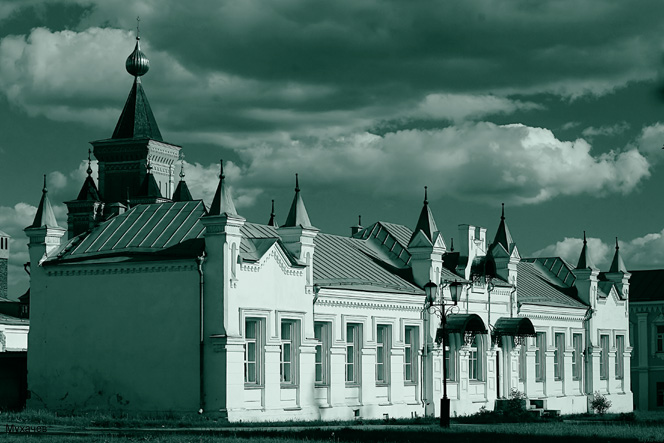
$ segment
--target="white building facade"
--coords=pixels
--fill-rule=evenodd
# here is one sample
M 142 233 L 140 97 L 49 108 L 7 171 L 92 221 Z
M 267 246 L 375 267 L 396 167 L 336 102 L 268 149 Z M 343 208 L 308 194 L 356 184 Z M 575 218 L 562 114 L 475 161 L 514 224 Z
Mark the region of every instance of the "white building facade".
M 443 382 L 443 358 L 448 358 L 447 383 L 453 414 L 468 414 L 493 405 L 516 389 L 528 395 L 532 407 L 570 412 L 587 412 L 592 394 L 598 390 L 613 402 L 612 411 L 631 411 L 628 303 L 629 274 L 619 265 L 602 274 L 591 264 L 585 243 L 577 267 L 557 258 L 522 259 L 502 216 L 493 241 L 487 241 L 486 229 L 461 224 L 459 251 L 448 250 L 426 199 L 414 229 L 386 222 L 354 227 L 350 237 L 322 233 L 311 224 L 296 178 L 295 195 L 285 223 L 277 227 L 273 213 L 268 225 L 247 222 L 236 210 L 222 174 L 211 208 L 192 198 L 182 178 L 177 186 L 159 187 L 151 169 L 151 136 L 171 150 L 163 162 L 170 167 L 178 146 L 163 143 L 140 83 L 142 54 L 137 46 L 127 70 L 136 78 L 125 109 L 140 101 L 144 111 L 121 116 L 112 138 L 92 145 L 104 150 L 98 190 L 90 172 L 77 199 L 67 203 L 70 207 L 69 240 L 61 241 L 66 231 L 55 222 L 45 186 L 35 222 L 27 229 L 31 264 L 31 324 L 28 359 L 29 406 L 56 409 L 117 409 L 129 411 L 175 411 L 221 415 L 232 421 L 406 417 L 438 415 Z M 425 309 L 424 285 L 433 281 L 450 307 L 449 283 L 462 283 L 464 288 L 448 319 L 447 353 L 436 342 L 440 319 Z M 106 173 L 117 170 L 131 155 L 133 168 L 115 181 L 133 184 L 134 193 L 123 201 Z

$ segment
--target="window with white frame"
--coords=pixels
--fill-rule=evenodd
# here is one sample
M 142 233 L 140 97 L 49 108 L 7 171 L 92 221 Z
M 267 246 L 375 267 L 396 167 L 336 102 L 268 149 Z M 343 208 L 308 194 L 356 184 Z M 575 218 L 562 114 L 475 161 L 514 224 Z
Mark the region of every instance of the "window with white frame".
M 407 384 L 415 384 L 418 378 L 417 373 L 418 328 L 414 326 L 405 326 L 404 337 L 405 350 L 404 359 L 404 382 Z
M 262 356 L 263 342 L 262 319 L 258 318 L 245 318 L 245 341 L 244 364 L 244 380 L 246 385 L 262 385 Z
M 296 356 L 297 342 L 297 334 L 296 321 L 292 320 L 282 320 L 280 337 L 281 341 L 281 350 L 280 367 L 281 383 L 285 385 L 292 385 L 296 384 L 297 354 Z
M 376 356 L 376 384 L 387 384 L 388 382 L 389 369 L 390 337 L 390 328 L 386 325 L 377 325 L 376 338 L 377 345 Z
M 624 356 L 625 342 L 624 335 L 616 335 L 616 354 L 615 371 L 615 375 L 616 379 L 622 379 L 624 376 Z
M 535 342 L 535 369 L 536 381 L 543 381 L 545 378 L 545 362 L 546 340 L 546 332 L 537 332 Z
M 318 385 L 329 385 L 330 352 L 330 338 L 331 324 L 326 322 L 314 322 L 314 335 L 318 343 L 315 348 L 315 383 Z
M 574 333 L 572 337 L 573 344 L 572 365 L 572 375 L 574 380 L 581 380 L 582 376 L 583 358 L 583 338 L 582 334 Z
M 482 338 L 480 334 L 476 334 L 474 338 L 472 343 L 469 348 L 469 380 L 482 380 L 482 345 Z
M 608 379 L 608 362 L 609 354 L 608 356 L 609 348 L 609 335 L 600 335 L 600 379 Z
M 360 355 L 361 333 L 361 324 L 348 323 L 346 326 L 346 360 L 345 364 L 346 370 L 346 383 L 350 385 L 355 385 L 360 383 Z
M 562 380 L 564 376 L 564 351 L 565 333 L 555 333 L 554 338 L 554 343 L 555 347 L 554 352 L 554 374 L 555 380 Z

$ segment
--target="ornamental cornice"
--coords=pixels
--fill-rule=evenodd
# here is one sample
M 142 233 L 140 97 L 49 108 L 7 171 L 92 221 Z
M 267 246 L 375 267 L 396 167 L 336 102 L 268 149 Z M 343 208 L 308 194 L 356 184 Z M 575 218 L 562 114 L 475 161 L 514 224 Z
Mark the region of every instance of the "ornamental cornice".
M 633 302 L 629 305 L 630 311 L 635 313 L 639 312 L 646 313 L 652 312 L 659 313 L 664 312 L 664 303 L 660 302 L 655 303 L 651 304 L 638 304 Z
M 276 247 L 272 247 L 269 253 L 264 255 L 259 262 L 253 263 L 241 263 L 241 271 L 254 272 L 260 272 L 270 258 L 274 259 L 282 271 L 286 275 L 299 277 L 303 276 L 303 270 L 292 268 L 283 255 Z
M 369 302 L 365 300 L 347 300 L 317 298 L 316 305 L 322 306 L 361 309 L 385 310 L 390 311 L 415 312 L 421 312 L 422 308 L 419 306 L 412 306 L 394 303 L 376 302 Z
M 163 272 L 172 272 L 197 271 L 196 264 L 179 264 L 163 265 L 158 265 L 128 266 L 123 267 L 119 266 L 98 268 L 99 267 L 84 267 L 73 269 L 64 269 L 60 268 L 52 269 L 46 269 L 47 276 L 54 276 L 58 277 L 63 276 L 107 275 L 126 274 L 154 273 Z
M 558 314 L 558 315 L 554 314 L 550 314 L 531 312 L 525 312 L 521 311 L 520 315 L 531 319 L 536 318 L 536 319 L 551 320 L 571 322 L 578 322 L 583 321 L 583 316 L 571 316 Z

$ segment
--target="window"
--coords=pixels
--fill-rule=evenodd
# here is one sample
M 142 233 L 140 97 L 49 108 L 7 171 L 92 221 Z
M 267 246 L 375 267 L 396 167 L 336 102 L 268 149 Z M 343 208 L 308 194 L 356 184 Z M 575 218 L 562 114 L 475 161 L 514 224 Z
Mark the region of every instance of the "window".
M 624 376 L 624 335 L 616 335 L 616 354 L 615 371 L 615 375 L 616 379 L 622 379 Z
M 252 318 L 245 319 L 245 339 L 244 370 L 244 378 L 246 384 L 256 385 L 260 385 L 262 381 L 261 379 L 262 335 L 262 323 L 260 319 Z
M 377 343 L 376 366 L 376 384 L 388 384 L 389 365 L 390 331 L 389 326 L 383 325 L 378 325 L 376 339 Z
M 664 352 L 664 325 L 657 325 L 656 330 L 656 352 Z
M 481 370 L 481 354 L 482 349 L 481 334 L 476 334 L 474 339 L 469 349 L 469 380 L 481 380 L 482 371 Z
M 664 406 L 664 382 L 657 382 L 656 385 L 656 404 L 659 408 Z
M 609 335 L 600 335 L 600 351 L 601 349 L 600 358 L 600 379 L 608 379 L 608 363 L 609 341 Z
M 564 376 L 564 347 L 565 337 L 564 333 L 555 333 L 554 338 L 555 345 L 554 356 L 554 376 L 556 380 L 562 380 Z
M 331 328 L 330 323 L 318 322 L 314 322 L 314 335 L 318 343 L 315 348 L 315 383 L 318 385 L 329 385 L 329 369 L 330 365 L 329 360 L 330 338 L 330 332 Z
M 536 332 L 535 359 L 535 365 L 536 381 L 543 381 L 545 378 L 545 362 L 546 340 L 546 332 Z
M 296 384 L 296 370 L 297 366 L 296 357 L 296 322 L 291 320 L 282 320 L 281 325 L 281 353 L 280 366 L 281 384 Z
M 360 361 L 359 357 L 360 353 L 360 324 L 354 324 L 348 323 L 346 329 L 346 384 L 360 384 L 359 369 Z
M 407 326 L 405 328 L 404 340 L 405 344 L 404 367 L 404 381 L 408 384 L 414 384 L 417 380 L 417 351 L 418 347 L 417 345 L 418 331 L 417 327 Z
M 583 362 L 582 358 L 583 352 L 583 347 L 582 334 L 575 333 L 572 337 L 573 341 L 572 369 L 573 380 L 581 380 L 582 376 L 582 372 Z

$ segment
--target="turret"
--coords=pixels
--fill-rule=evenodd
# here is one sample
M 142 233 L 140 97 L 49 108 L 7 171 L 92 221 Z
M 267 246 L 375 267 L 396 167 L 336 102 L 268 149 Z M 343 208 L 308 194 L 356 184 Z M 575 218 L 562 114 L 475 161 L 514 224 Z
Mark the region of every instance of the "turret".
M 194 200 L 192 196 L 184 179 L 185 175 L 184 170 L 184 160 L 182 160 L 181 164 L 180 175 L 179 173 L 180 179 L 174 193 L 173 192 L 172 201 L 177 202 L 190 201 Z
M 267 225 L 275 228 L 279 228 L 278 224 L 276 221 L 276 216 L 275 211 L 274 200 L 272 200 L 271 203 L 272 204 L 271 209 L 270 218 Z
M 68 209 L 68 217 L 67 221 L 68 227 L 68 238 L 72 238 L 91 229 L 101 221 L 104 209 L 104 205 L 102 198 L 92 177 L 91 158 L 92 151 L 88 149 L 88 161 L 87 176 L 79 193 L 76 199 L 65 202 Z
M 621 298 L 627 299 L 629 296 L 629 280 L 631 275 L 627 270 L 621 255 L 617 236 L 616 239 L 615 252 L 609 271 L 603 275 L 606 279 L 616 284 L 616 286 L 620 294 Z
M 442 257 L 446 250 L 446 246 L 443 238 L 437 227 L 435 220 L 428 204 L 428 191 L 426 185 L 423 205 L 415 228 L 408 245 L 408 250 L 411 255 L 410 264 L 412 268 L 414 282 L 421 287 L 431 281 L 439 285 L 442 266 Z
M 65 234 L 66 230 L 62 228 L 57 224 L 51 203 L 48 197 L 48 192 L 46 184 L 46 175 L 44 175 L 44 185 L 42 191 L 42 196 L 34 219 L 32 224 L 23 230 L 29 238 L 29 251 L 31 267 L 34 270 L 43 260 L 54 252 L 61 245 L 61 237 Z
M 586 233 L 584 230 L 583 245 L 576 268 L 571 272 L 576 276 L 575 285 L 577 290 L 577 294 L 581 301 L 593 308 L 595 307 L 597 296 L 597 287 L 599 271 L 594 265 L 591 257 L 586 237 Z
M 307 265 L 306 278 L 307 291 L 310 292 L 313 285 L 313 271 L 314 239 L 319 231 L 311 223 L 303 200 L 300 191 L 298 174 L 296 174 L 295 194 L 286 220 L 278 230 L 279 235 L 284 245 L 293 256 L 302 264 Z
M 502 204 L 501 219 L 493 241 L 486 254 L 494 261 L 497 275 L 504 280 L 516 286 L 517 270 L 517 264 L 520 259 L 519 253 L 506 222 L 505 217 L 504 204 Z

